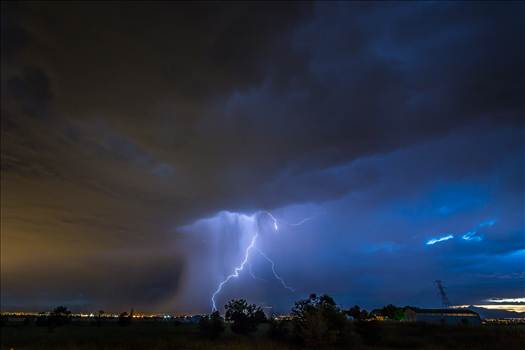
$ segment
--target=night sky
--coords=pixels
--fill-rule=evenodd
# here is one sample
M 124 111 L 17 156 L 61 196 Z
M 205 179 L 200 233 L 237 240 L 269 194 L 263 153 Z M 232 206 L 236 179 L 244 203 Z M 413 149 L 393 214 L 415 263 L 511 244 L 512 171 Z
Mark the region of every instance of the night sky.
M 443 280 L 453 305 L 485 304 L 488 298 L 525 298 L 525 124 L 525 5 L 519 2 L 237 3 L 1 3 L 1 300 L 2 310 L 48 310 L 62 303 L 73 310 L 135 310 L 174 312 L 208 312 L 215 287 L 241 263 L 252 236 L 258 232 L 257 247 L 275 262 L 275 271 L 294 291 L 285 288 L 272 274 L 271 264 L 254 250 L 239 277 L 230 281 L 218 297 L 219 307 L 235 296 L 284 312 L 311 292 L 331 294 L 343 307 L 358 304 L 368 309 L 388 304 L 427 306 L 442 305 L 433 280 Z M 279 231 L 275 231 L 268 210 L 277 220 Z

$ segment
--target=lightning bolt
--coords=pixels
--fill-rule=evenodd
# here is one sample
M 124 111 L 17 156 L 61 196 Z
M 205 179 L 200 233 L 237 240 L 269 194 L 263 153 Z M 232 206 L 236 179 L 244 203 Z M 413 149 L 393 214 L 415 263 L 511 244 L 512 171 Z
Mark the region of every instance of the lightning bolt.
M 279 230 L 278 223 L 277 225 L 278 221 L 269 211 L 264 211 L 264 213 L 268 215 L 273 222 L 273 226 L 275 231 L 278 231 Z
M 289 223 L 283 220 L 279 220 L 283 222 L 290 226 L 298 226 L 302 225 L 307 222 L 313 219 L 316 216 L 311 216 L 313 217 L 308 217 L 301 220 L 295 223 Z M 280 221 L 275 218 L 275 216 L 268 211 L 264 211 L 264 213 L 268 215 L 273 222 L 273 226 L 275 231 L 278 231 L 279 229 L 278 222 Z
M 263 253 L 260 249 L 256 248 L 257 252 L 263 257 L 271 264 L 271 268 L 274 276 L 277 280 L 279 280 L 282 286 L 286 289 L 292 292 L 292 294 L 296 290 L 286 284 L 284 280 L 278 275 L 275 269 L 275 264 L 267 255 Z
M 250 258 L 251 253 L 254 249 L 266 260 L 270 263 L 273 275 L 281 284 L 284 288 L 292 292 L 296 292 L 293 288 L 287 285 L 283 278 L 278 275 L 275 268 L 275 263 L 261 250 L 255 246 L 259 233 L 257 230 L 252 237 L 251 241 L 245 251 L 244 258 L 239 266 L 235 267 L 233 273 L 229 275 L 221 282 L 219 284 L 217 288 L 212 295 L 211 300 L 212 308 L 212 312 L 217 311 L 216 298 L 221 292 L 224 286 L 233 279 L 239 277 L 241 272 L 243 271 Z M 273 221 L 273 227 L 276 232 L 279 231 L 279 227 L 277 218 L 273 214 L 268 211 L 261 212 L 265 214 Z M 290 226 L 299 226 L 312 219 L 313 218 L 306 218 L 294 224 L 286 223 Z M 251 276 L 255 279 L 259 279 L 253 273 L 251 269 L 251 264 L 249 264 L 248 269 Z
M 308 221 L 312 220 L 313 218 L 314 217 L 310 217 L 303 219 L 296 223 L 291 223 L 288 225 L 293 226 L 299 226 L 303 224 Z
M 252 269 L 252 264 L 249 264 L 249 268 L 248 270 L 250 274 L 253 279 L 258 280 L 265 282 L 266 282 L 268 281 L 255 275 Z
M 212 311 L 217 311 L 215 299 L 218 294 L 222 291 L 223 286 L 229 282 L 232 278 L 238 278 L 240 273 L 244 268 L 250 256 L 250 251 L 254 248 L 258 235 L 257 231 L 253 236 L 251 240 L 250 244 L 246 249 L 244 259 L 239 266 L 235 268 L 233 273 L 227 276 L 226 279 L 221 282 L 218 286 L 216 290 L 213 294 L 211 299 L 212 303 Z

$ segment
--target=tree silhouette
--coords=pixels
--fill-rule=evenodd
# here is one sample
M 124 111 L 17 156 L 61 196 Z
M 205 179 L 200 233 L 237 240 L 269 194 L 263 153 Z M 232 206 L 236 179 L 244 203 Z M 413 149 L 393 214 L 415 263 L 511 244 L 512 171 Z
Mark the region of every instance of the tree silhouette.
M 67 307 L 63 306 L 58 306 L 50 313 L 49 318 L 49 326 L 51 327 L 60 326 L 69 323 L 71 319 L 71 312 Z
M 257 324 L 267 322 L 267 318 L 263 310 L 259 307 L 258 307 L 255 312 L 254 315 L 254 319 Z
M 311 294 L 308 299 L 297 301 L 292 311 L 292 315 L 295 316 L 294 321 L 294 332 L 297 339 L 303 342 L 308 347 L 319 347 L 326 344 L 331 344 L 335 343 L 341 339 L 345 332 L 346 324 L 346 318 L 343 312 L 337 306 L 333 298 L 325 294 L 319 297 L 315 294 Z
M 131 323 L 133 316 L 133 310 L 132 308 L 129 314 L 127 312 L 123 312 L 119 315 L 118 324 L 121 326 L 127 326 Z
M 266 319 L 266 318 L 262 309 L 254 304 L 248 304 L 245 299 L 241 299 L 235 300 L 235 299 L 228 302 L 229 303 L 225 306 L 226 312 L 225 316 L 226 320 L 232 322 L 231 328 L 233 332 L 240 334 L 247 334 L 256 331 L 258 325 Z
M 71 310 L 70 312 L 67 307 L 63 306 L 59 306 L 55 308 L 52 313 L 55 315 L 67 316 L 71 314 Z
M 356 320 L 364 320 L 368 318 L 368 312 L 364 309 L 359 309 L 361 308 L 357 305 L 354 306 L 346 311 L 346 314 L 353 317 Z
M 389 304 L 380 309 L 374 310 L 374 314 L 376 314 L 385 317 L 390 320 L 395 320 L 399 321 L 404 319 L 404 308 L 393 306 L 395 305 Z

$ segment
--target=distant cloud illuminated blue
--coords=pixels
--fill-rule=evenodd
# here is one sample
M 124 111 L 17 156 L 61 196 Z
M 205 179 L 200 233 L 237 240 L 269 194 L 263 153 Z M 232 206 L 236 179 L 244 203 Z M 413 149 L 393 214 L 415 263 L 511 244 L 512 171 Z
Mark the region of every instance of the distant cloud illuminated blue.
M 478 225 L 478 228 L 485 227 L 489 227 L 495 225 L 496 221 L 495 219 L 490 219 L 492 220 L 488 220 L 483 222 Z
M 402 247 L 398 244 L 393 242 L 386 242 L 382 243 L 369 245 L 363 250 L 368 253 L 385 252 L 389 252 L 389 253 L 397 251 Z
M 479 235 L 478 234 L 478 230 L 485 227 L 490 227 L 495 225 L 496 221 L 495 219 L 492 219 L 485 221 L 478 224 L 476 229 L 468 232 L 462 235 L 462 239 L 468 241 L 476 241 L 478 242 L 484 240 L 482 239 L 484 238 Z
M 479 184 L 474 184 L 455 183 L 436 186 L 430 195 L 430 199 L 433 207 L 433 213 L 436 213 L 442 216 L 447 216 L 463 212 L 468 212 L 484 206 L 489 199 L 489 194 L 486 188 Z
M 467 232 L 461 235 L 461 238 L 466 241 L 471 241 L 478 242 L 483 240 L 483 237 L 478 234 L 478 230 L 484 227 L 490 227 L 494 225 L 497 221 L 495 219 L 491 219 L 486 221 L 482 222 L 476 226 L 476 229 Z M 455 237 L 451 234 L 449 235 L 438 238 L 433 238 L 426 242 L 426 245 L 432 245 L 436 243 L 452 239 Z
M 462 239 L 468 241 L 481 241 L 483 237 L 477 236 L 476 237 L 477 231 L 470 231 L 462 235 Z
M 438 209 L 438 212 L 442 215 L 446 215 L 450 214 L 454 212 L 454 210 L 449 207 L 445 205 Z
M 436 243 L 452 239 L 455 237 L 451 234 L 449 235 L 437 238 L 430 239 L 430 240 L 426 242 L 426 245 L 434 245 Z

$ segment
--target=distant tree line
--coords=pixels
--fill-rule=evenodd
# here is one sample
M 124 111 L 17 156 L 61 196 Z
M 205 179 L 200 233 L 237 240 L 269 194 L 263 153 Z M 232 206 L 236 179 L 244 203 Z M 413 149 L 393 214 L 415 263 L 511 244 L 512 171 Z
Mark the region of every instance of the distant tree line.
M 263 323 L 269 323 L 267 335 L 273 339 L 288 340 L 308 348 L 318 348 L 328 345 L 332 346 L 345 345 L 361 342 L 370 345 L 377 344 L 381 339 L 380 328 L 376 319 L 397 321 L 404 320 L 404 309 L 390 304 L 370 312 L 356 305 L 346 310 L 338 307 L 332 296 L 311 294 L 307 299 L 296 301 L 292 310 L 290 319 L 280 320 L 274 317 L 267 319 L 261 308 L 242 299 L 232 300 L 225 305 L 225 319 L 217 311 L 203 317 L 198 324 L 202 335 L 213 339 L 218 338 L 225 332 L 228 323 L 232 332 L 245 335 L 256 331 L 259 325 Z
M 49 315 L 40 315 L 36 320 L 36 326 L 45 326 L 52 330 L 57 327 L 65 325 L 71 323 L 71 311 L 67 307 L 63 306 L 58 306 L 49 313 Z M 28 321 L 28 319 L 25 320 Z M 27 323 L 29 322 L 24 322 Z
M 360 342 L 370 345 L 374 345 L 381 341 L 381 328 L 376 320 L 384 320 L 399 321 L 404 319 L 404 308 L 390 304 L 370 312 L 355 305 L 347 310 L 339 307 L 331 296 L 311 294 L 308 298 L 295 302 L 289 318 L 267 317 L 260 306 L 248 303 L 245 299 L 234 299 L 226 303 L 224 317 L 217 311 L 200 317 L 198 324 L 201 336 L 211 339 L 218 339 L 228 328 L 235 334 L 246 335 L 256 332 L 261 324 L 267 324 L 267 336 L 276 340 L 291 342 L 305 348 L 319 348 L 325 346 L 346 346 Z M 58 306 L 48 314 L 43 314 L 36 319 L 36 326 L 47 326 L 51 331 L 55 328 L 71 323 L 72 317 L 71 312 L 65 306 Z M 130 312 L 122 312 L 119 316 L 116 323 L 121 326 L 128 326 L 132 324 L 134 312 L 132 308 Z M 91 318 L 91 324 L 100 327 L 105 319 L 103 309 Z M 6 320 L 2 317 L 1 324 L 5 324 Z M 174 325 L 180 324 L 178 320 L 174 320 Z

